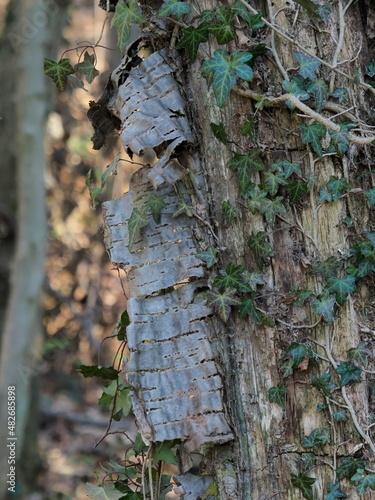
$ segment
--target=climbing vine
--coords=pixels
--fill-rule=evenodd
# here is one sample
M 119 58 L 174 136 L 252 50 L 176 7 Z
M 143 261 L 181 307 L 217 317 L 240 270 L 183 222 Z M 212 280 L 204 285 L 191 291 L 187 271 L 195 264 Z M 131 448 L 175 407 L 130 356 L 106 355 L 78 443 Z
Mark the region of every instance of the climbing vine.
M 347 389 L 373 373 L 367 369 L 372 352 L 368 342 L 362 341 L 347 350 L 345 359 L 336 359 L 332 330 L 348 300 L 375 272 L 375 234 L 351 217 L 341 218 L 340 225 L 354 231 L 354 241 L 347 250 L 340 250 L 325 259 L 321 254 L 314 234 L 307 234 L 295 215 L 300 206 L 313 199 L 315 214 L 323 207 L 351 197 L 363 197 L 369 209 L 375 205 L 375 188 L 366 189 L 354 184 L 348 175 L 331 175 L 326 183 L 319 186 L 315 176 L 304 174 L 300 162 L 290 160 L 288 154 L 274 162 L 269 162 L 264 150 L 251 147 L 244 149 L 235 143 L 223 123 L 210 123 L 215 139 L 224 145 L 231 157 L 227 164 L 228 171 L 234 172 L 238 185 L 238 199 L 225 199 L 221 207 L 224 222 L 227 226 L 241 224 L 241 211 L 263 218 L 264 227 L 249 234 L 246 241 L 257 268 L 250 271 L 243 265 L 232 261 L 224 265 L 219 245 L 209 244 L 195 255 L 205 263 L 210 275 L 209 286 L 198 294 L 225 324 L 229 324 L 234 316 L 271 328 L 279 327 L 302 334 L 286 346 L 279 369 L 282 382 L 268 389 L 269 402 L 286 409 L 287 379 L 302 371 L 312 370 L 308 384 L 322 397 L 316 411 L 324 416 L 326 424 L 303 436 L 298 446 L 303 460 L 299 473 L 290 475 L 290 485 L 300 490 L 304 498 L 312 500 L 315 478 L 309 476 L 309 471 L 321 466 L 331 468 L 332 481 L 325 486 L 325 499 L 345 498 L 349 496 L 348 483 L 360 494 L 375 489 L 375 474 L 363 456 L 339 455 L 341 427 L 350 422 L 372 462 L 375 458 L 375 445 L 372 435 L 373 417 L 366 423 L 361 422 Z M 255 113 L 242 116 L 241 134 L 252 144 L 256 143 L 258 115 L 271 109 L 285 108 L 300 118 L 298 127 L 293 131 L 305 146 L 309 163 L 313 165 L 327 157 L 343 160 L 352 146 L 369 148 L 375 140 L 372 115 L 368 112 L 368 123 L 360 118 L 355 106 L 349 108 L 350 97 L 345 87 L 335 86 L 338 76 L 375 96 L 375 60 L 353 76 L 343 71 L 339 59 L 345 32 L 345 15 L 352 4 L 351 0 L 321 5 L 309 0 L 295 0 L 323 30 L 335 7 L 338 12 L 339 34 L 333 59 L 330 63 L 318 57 L 278 26 L 272 6 L 268 4 L 268 19 L 244 0 L 240 0 L 212 11 L 204 10 L 187 25 L 185 19 L 192 13 L 188 1 L 164 0 L 159 10 L 152 13 L 136 0 L 115 2 L 100 2 L 107 12 L 114 11 L 112 25 L 118 29 L 118 44 L 121 51 L 128 47 L 132 24 L 145 28 L 150 22 L 156 27 L 161 20 L 174 28 L 169 47 L 185 52 L 191 64 L 198 61 L 201 74 L 212 88 L 216 106 L 224 109 L 232 92 L 254 102 Z M 275 254 L 271 237 L 278 221 L 294 228 L 310 241 L 320 258 L 306 264 L 306 284 L 296 283 L 289 290 L 287 301 L 289 306 L 308 309 L 312 320 L 310 324 L 283 321 L 277 312 L 265 306 L 264 296 L 278 291 L 267 286 L 266 272 Z M 62 91 L 74 74 L 74 84 L 83 87 L 76 79 L 84 75 L 89 84 L 97 76 L 95 48 L 99 46 L 100 39 L 95 45 L 77 47 L 79 62 L 74 66 L 63 56 L 59 62 L 45 60 L 45 71 Z M 166 199 L 155 189 L 133 208 L 128 224 L 130 253 L 149 222 L 149 213 L 157 224 L 167 205 Z M 131 472 L 127 462 L 124 472 L 114 465 L 108 475 L 119 474 L 117 481 L 110 485 L 112 498 L 139 498 L 131 493 L 135 491 L 142 498 L 160 498 L 151 491 L 155 479 L 150 479 L 146 491 L 142 458 L 137 466 L 142 472 Z M 184 178 L 173 183 L 179 200 L 172 217 L 185 216 L 196 219 L 216 237 L 212 222 L 205 219 L 184 195 L 194 193 L 194 187 Z M 119 368 L 112 382 L 105 388 L 101 404 L 105 401 L 115 419 L 129 411 L 128 389 L 117 380 Z M 256 72 L 267 55 L 280 73 L 280 87 L 262 92 L 251 89 Z M 93 187 L 90 172 L 86 180 L 95 206 L 109 175 L 115 173 L 120 158 L 119 154 L 103 174 L 100 187 Z M 276 35 L 292 46 L 293 67 L 283 67 L 275 40 Z M 119 128 L 110 114 L 103 118 L 102 107 L 100 120 L 92 120 L 101 131 L 103 144 L 107 134 Z M 220 47 L 210 57 L 200 48 L 213 38 Z M 174 442 L 167 445 L 159 459 L 168 462 Z M 317 327 L 325 332 L 324 342 L 315 340 L 312 335 Z M 246 40 L 246 50 L 232 47 L 239 36 Z M 96 367 L 95 375 L 110 379 L 114 375 Z M 120 474 L 129 474 L 130 486 L 121 484 Z M 259 34 L 269 31 L 269 43 L 265 44 Z M 137 63 L 138 45 L 130 56 Z M 328 449 L 327 444 L 333 452 L 329 457 L 319 451 Z M 134 456 L 140 455 L 140 447 L 135 442 Z M 154 455 L 152 465 L 159 464 Z M 85 375 L 87 366 L 80 371 Z M 123 68 L 124 75 L 130 68 Z

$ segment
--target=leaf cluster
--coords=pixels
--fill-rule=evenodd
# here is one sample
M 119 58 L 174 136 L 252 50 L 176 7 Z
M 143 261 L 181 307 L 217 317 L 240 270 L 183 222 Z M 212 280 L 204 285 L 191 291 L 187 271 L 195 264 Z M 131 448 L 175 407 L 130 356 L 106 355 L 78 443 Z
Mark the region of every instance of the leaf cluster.
M 300 368 L 305 361 L 307 361 L 307 368 L 316 365 L 316 357 L 309 343 L 302 343 L 292 342 L 289 346 L 286 351 L 287 360 L 281 365 L 281 370 L 284 378 L 290 376 L 296 369 Z

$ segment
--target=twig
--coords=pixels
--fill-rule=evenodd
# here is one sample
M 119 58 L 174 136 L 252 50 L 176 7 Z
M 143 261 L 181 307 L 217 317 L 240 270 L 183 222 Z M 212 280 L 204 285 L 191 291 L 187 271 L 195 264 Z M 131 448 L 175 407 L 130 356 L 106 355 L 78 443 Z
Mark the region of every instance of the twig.
M 306 115 L 325 126 L 328 129 L 336 132 L 340 132 L 340 126 L 332 121 L 328 118 L 326 118 L 312 109 L 301 101 L 293 94 L 284 94 L 278 97 L 266 97 L 256 93 L 249 89 L 244 90 L 237 87 L 234 87 L 235 92 L 240 95 L 251 98 L 258 101 L 264 99 L 266 102 L 276 106 L 284 103 L 288 101 Z M 375 139 L 375 134 L 371 137 L 360 137 L 349 132 L 347 137 L 350 142 L 357 144 L 364 145 L 372 143 Z
M 339 22 L 339 37 L 335 52 L 333 58 L 332 62 L 332 66 L 337 66 L 338 58 L 340 53 L 342 49 L 344 39 L 345 29 L 345 25 L 344 12 L 342 0 L 338 0 Z M 331 94 L 334 90 L 335 80 L 336 75 L 333 73 L 330 80 L 329 90 Z
M 276 318 L 276 321 L 290 328 L 295 329 L 312 329 L 316 327 L 321 321 L 321 318 L 318 319 L 314 324 L 306 325 L 305 324 L 299 325 L 290 324 L 283 321 L 278 318 Z
M 287 72 L 283 66 L 280 59 L 277 51 L 275 47 L 275 33 L 272 29 L 271 36 L 271 50 L 275 60 L 277 66 L 282 75 L 285 80 L 289 81 L 289 77 Z M 272 5 L 271 0 L 267 0 L 267 5 L 271 22 L 274 26 L 274 17 Z

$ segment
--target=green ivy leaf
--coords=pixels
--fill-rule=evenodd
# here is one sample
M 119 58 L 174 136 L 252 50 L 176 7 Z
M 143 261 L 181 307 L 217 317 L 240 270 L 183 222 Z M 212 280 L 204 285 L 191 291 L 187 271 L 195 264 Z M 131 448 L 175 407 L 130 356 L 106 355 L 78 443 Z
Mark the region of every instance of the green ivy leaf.
M 354 475 L 349 479 L 353 482 L 357 482 L 358 483 L 356 487 L 356 489 L 359 495 L 364 495 L 368 487 L 372 490 L 375 490 L 375 474 L 367 474 L 364 469 L 358 469 L 355 475 Z
M 286 92 L 295 96 L 301 101 L 309 100 L 310 96 L 307 90 L 307 86 L 305 80 L 300 76 L 295 76 L 291 81 L 283 80 L 282 85 L 283 88 Z M 291 105 L 289 106 L 292 110 L 295 107 Z
M 206 251 L 195 254 L 197 255 L 195 256 L 202 260 L 206 263 L 207 268 L 210 268 L 218 262 L 218 260 L 217 255 L 218 251 L 215 247 L 210 246 Z
M 244 274 L 245 270 L 244 266 L 240 265 L 236 266 L 232 261 L 227 265 L 226 271 L 220 271 L 221 275 L 214 278 L 213 282 L 213 286 L 218 288 L 222 291 L 227 288 L 236 290 L 240 292 L 253 292 L 254 290 L 244 278 Z
M 261 204 L 261 210 L 260 208 L 261 213 L 265 216 L 267 223 L 271 226 L 273 226 L 275 222 L 277 214 L 286 212 L 286 209 L 282 203 L 283 197 L 279 196 L 271 200 L 271 199 L 265 197 Z
M 325 500 L 334 500 L 338 498 L 347 498 L 347 495 L 343 492 L 341 490 L 340 483 L 328 483 L 327 488 L 327 495 L 325 496 Z
M 126 310 L 122 313 L 121 317 L 116 326 L 117 328 L 117 340 L 122 341 L 126 340 L 126 330 L 129 325 L 130 325 L 130 321 L 129 316 L 127 310 Z
M 190 6 L 186 2 L 178 0 L 163 0 L 163 4 L 158 12 L 158 17 L 174 17 L 179 20 L 186 14 L 190 13 Z
M 213 123 L 210 124 L 212 130 L 215 137 L 224 144 L 228 144 L 228 139 L 226 131 L 223 124 L 221 123 L 217 124 Z
M 185 200 L 182 198 L 180 198 L 177 205 L 175 212 L 172 215 L 173 219 L 183 214 L 187 215 L 189 217 L 193 217 L 193 207 L 187 204 Z
M 114 483 L 106 482 L 101 486 L 96 486 L 90 483 L 86 483 L 85 488 L 87 494 L 91 499 L 96 500 L 118 500 L 123 497 L 123 493 L 117 490 L 113 484 Z
M 356 348 L 352 348 L 347 351 L 349 361 L 355 361 L 358 365 L 363 367 L 366 368 L 368 363 L 368 356 L 372 356 L 372 351 L 366 346 L 368 346 L 368 342 L 359 342 L 359 343 Z
M 206 77 L 213 75 L 213 88 L 218 106 L 221 107 L 225 104 L 231 90 L 235 84 L 237 76 L 245 80 L 250 81 L 253 79 L 253 71 L 247 63 L 253 56 L 249 53 L 243 53 L 236 51 L 229 55 L 227 53 L 224 49 L 214 51 L 214 57 L 204 62 L 201 68 L 202 74 Z
M 268 171 L 264 173 L 264 182 L 267 189 L 269 193 L 272 197 L 276 195 L 280 186 L 283 185 L 287 185 L 288 183 L 285 179 L 284 174 L 280 172 L 276 172 Z
M 229 7 L 218 7 L 215 12 L 215 23 L 209 27 L 209 31 L 215 36 L 219 45 L 223 45 L 228 43 L 235 38 L 236 33 L 233 21 L 234 14 L 233 10 Z
M 324 395 L 328 397 L 331 395 L 331 391 L 335 388 L 334 384 L 330 382 L 331 376 L 331 374 L 327 373 L 326 373 L 319 377 L 315 375 L 314 374 L 311 378 L 311 385 L 322 391 Z
M 346 456 L 348 457 L 344 457 L 341 463 L 337 469 L 337 479 L 340 480 L 345 479 L 343 478 L 349 479 L 355 474 L 357 470 L 365 467 L 365 459 L 357 459 L 351 456 Z
M 175 452 L 171 451 L 177 444 L 177 440 L 171 441 L 165 441 L 161 443 L 157 443 L 154 450 L 152 458 L 152 464 L 155 465 L 161 462 L 178 466 L 178 463 Z
M 271 387 L 268 391 L 268 396 L 270 401 L 276 403 L 285 410 L 285 395 L 287 391 L 285 387 L 282 383 L 278 383 L 277 386 Z
M 342 387 L 347 385 L 351 383 L 360 382 L 362 370 L 355 365 L 351 362 L 342 362 L 335 370 L 340 376 L 340 386 Z
M 372 61 L 367 67 L 367 72 L 366 70 L 365 74 L 372 78 L 373 77 L 375 76 L 375 61 Z
M 254 301 L 251 299 L 243 299 L 241 303 L 240 308 L 239 314 L 241 318 L 250 317 L 253 322 L 257 324 L 262 324 L 273 327 L 274 323 L 271 317 L 257 308 Z
M 215 18 L 215 12 L 211 10 L 203 10 L 200 16 L 200 20 L 205 23 L 207 23 L 213 21 Z
M 369 206 L 371 207 L 375 205 L 375 188 L 370 189 L 372 190 L 366 191 L 364 193 L 368 200 Z
M 325 410 L 329 408 L 330 407 L 326 404 L 319 403 L 317 406 L 316 411 L 317 413 Z
M 268 233 L 261 231 L 256 233 L 252 232 L 252 233 L 248 240 L 248 245 L 253 252 L 258 265 L 262 269 L 267 262 L 268 264 L 268 259 L 274 255 L 273 249 L 267 240 L 268 240 Z
M 151 193 L 148 198 L 146 202 L 146 206 L 148 210 L 150 210 L 151 213 L 156 224 L 159 224 L 161 219 L 161 212 L 165 207 L 166 209 L 167 205 L 164 200 L 164 196 L 159 196 L 154 193 Z
M 78 371 L 86 378 L 94 377 L 98 377 L 107 380 L 117 380 L 118 376 L 120 372 L 112 367 L 101 367 L 98 365 L 89 366 L 85 365 L 80 365 Z
M 304 181 L 298 181 L 292 180 L 288 182 L 287 190 L 289 194 L 289 203 L 292 205 L 298 202 L 304 195 L 309 193 L 310 189 L 308 183 Z
M 118 2 L 116 6 L 116 10 L 111 23 L 111 27 L 116 27 L 118 34 L 118 46 L 121 52 L 123 51 L 130 38 L 132 24 L 141 24 L 146 22 L 146 20 L 142 15 L 142 10 L 138 4 L 138 0 L 129 0 L 126 2 Z
M 333 97 L 337 99 L 341 103 L 348 99 L 347 94 L 347 89 L 345 88 L 336 88 L 333 93 L 329 94 Z
M 95 55 L 93 54 L 90 55 L 86 50 L 84 57 L 84 60 L 75 66 L 75 70 L 80 72 L 85 75 L 86 79 L 89 84 L 91 84 L 94 79 L 99 75 L 99 71 L 95 68 Z
M 324 203 L 325 202 L 332 202 L 332 196 L 330 192 L 329 192 L 327 188 L 322 188 L 319 193 L 318 202 L 320 204 Z
M 237 172 L 237 174 L 241 191 L 244 193 L 249 190 L 252 186 L 252 181 L 251 181 L 253 172 L 258 171 L 264 170 L 265 167 L 263 162 L 260 158 L 260 151 L 256 149 L 252 149 L 248 154 L 244 155 L 238 154 L 236 153 L 232 159 L 228 163 L 228 167 L 232 170 Z
M 241 2 L 237 1 L 231 7 L 232 11 L 234 11 L 236 15 L 240 16 L 243 19 L 248 23 L 251 29 L 256 29 L 261 28 L 265 25 L 264 24 L 262 20 L 261 21 L 262 15 L 261 13 L 254 15 L 253 16 L 250 12 Z
M 317 448 L 326 444 L 330 444 L 330 433 L 329 429 L 325 428 L 315 428 L 309 436 L 303 436 L 302 441 L 302 446 L 306 448 Z
M 141 231 L 143 227 L 147 226 L 148 220 L 146 211 L 146 207 L 144 204 L 140 209 L 134 208 L 130 217 L 128 221 L 128 226 L 129 240 L 128 247 L 130 253 L 135 241 L 140 235 Z
M 289 160 L 283 159 L 285 160 L 279 160 L 272 164 L 270 168 L 274 172 L 278 171 L 282 173 L 284 177 L 284 179 L 288 179 L 290 177 L 295 173 L 300 173 L 301 168 L 299 163 L 294 163 L 289 161 Z
M 313 500 L 313 495 L 312 486 L 316 481 L 316 479 L 314 478 L 309 477 L 303 473 L 301 473 L 297 475 L 291 473 L 291 481 L 293 486 L 299 489 L 302 493 L 303 497 L 307 500 Z
M 295 51 L 294 50 L 293 55 L 295 59 L 300 65 L 299 73 L 304 79 L 308 79 L 312 81 L 316 80 L 316 73 L 319 68 L 321 64 L 316 58 L 307 56 L 303 52 Z
M 243 124 L 241 130 L 241 134 L 244 135 L 248 135 L 252 141 L 255 139 L 255 134 L 254 130 L 255 118 L 250 115 L 247 115 L 247 119 L 246 120 Z
M 299 366 L 306 357 L 312 358 L 313 354 L 311 348 L 308 344 L 292 342 L 288 348 L 287 347 L 286 354 L 287 354 L 291 357 L 293 361 L 293 365 L 295 368 Z
M 328 86 L 323 79 L 317 78 L 311 83 L 307 89 L 308 92 L 314 94 L 316 111 L 319 113 L 323 108 L 329 92 Z
M 345 409 L 342 408 L 342 409 L 332 412 L 332 416 L 335 421 L 340 422 L 346 422 L 348 419 L 348 415 Z
M 342 157 L 347 150 L 348 150 L 350 145 L 349 141 L 348 136 L 349 131 L 346 128 L 340 127 L 340 131 L 336 132 L 331 130 L 328 131 L 331 137 L 332 143 L 340 157 Z
M 312 295 L 313 295 L 313 291 L 308 289 L 301 289 L 299 290 L 295 291 L 297 299 L 295 300 L 294 305 L 300 307 L 304 306 L 306 300 Z
M 331 8 L 329 4 L 325 4 L 323 5 L 319 5 L 317 10 L 317 14 L 320 16 L 324 23 L 326 23 L 328 22 L 331 11 Z
M 258 285 L 262 285 L 266 284 L 264 277 L 261 273 L 257 272 L 253 272 L 249 273 L 246 269 L 243 273 L 243 278 L 248 285 L 254 290 L 256 290 L 256 286 Z
M 334 323 L 334 316 L 333 312 L 336 301 L 335 296 L 331 295 L 326 295 L 326 294 L 317 297 L 310 302 L 311 306 L 314 313 L 322 316 L 324 320 L 328 323 Z
M 138 432 L 135 438 L 134 453 L 136 457 L 140 455 L 140 454 L 148 449 L 148 447 L 144 442 L 142 438 L 142 435 Z
M 225 292 L 209 291 L 207 294 L 207 306 L 213 306 L 219 316 L 225 323 L 228 321 L 231 310 L 231 306 L 236 305 L 241 305 L 241 300 L 237 296 L 235 290 L 229 290 L 231 289 L 223 291 Z
M 255 214 L 257 211 L 260 212 L 262 207 L 262 203 L 267 195 L 267 192 L 261 189 L 260 189 L 258 185 L 253 185 L 250 189 L 242 194 L 243 198 L 249 198 L 247 201 L 247 205 L 251 212 L 251 213 Z
M 69 59 L 61 59 L 58 63 L 51 59 L 45 58 L 44 61 L 44 71 L 45 75 L 50 77 L 56 85 L 59 90 L 63 92 L 66 88 L 68 79 L 68 76 L 75 73 L 75 69 L 71 65 Z
M 336 257 L 332 256 L 324 261 L 314 265 L 311 271 L 313 275 L 319 275 L 323 277 L 323 278 L 327 280 L 332 277 L 336 277 L 338 271 L 340 267 L 340 261 Z
M 188 53 L 189 58 L 191 62 L 194 62 L 197 56 L 199 45 L 208 41 L 209 33 L 208 26 L 205 22 L 200 24 L 197 28 L 191 27 L 182 30 L 183 37 L 180 41 L 176 46 L 177 49 L 186 48 Z
M 356 288 L 355 283 L 355 277 L 351 275 L 347 275 L 343 278 L 331 277 L 328 281 L 325 290 L 329 293 L 335 293 L 337 303 L 341 306 L 345 304 L 348 295 L 354 292 Z
M 301 124 L 300 126 L 302 133 L 302 142 L 305 144 L 310 144 L 315 152 L 321 157 L 323 153 L 321 143 L 322 138 L 326 135 L 326 129 L 321 123 L 315 122 L 311 125 Z
M 317 15 L 317 11 L 319 6 L 312 1 L 313 0 L 295 0 L 295 2 L 302 6 L 307 12 L 310 16 L 316 17 Z
M 131 388 L 120 385 L 117 390 L 116 394 L 116 398 L 114 400 L 113 418 L 118 421 L 119 421 L 123 415 L 124 417 L 128 416 L 130 411 L 132 407 L 132 403 L 130 389 Z M 114 418 L 117 414 L 118 418 Z
M 239 218 L 239 210 L 231 204 L 229 200 L 225 200 L 222 204 L 222 210 L 225 221 L 226 224 L 229 225 L 235 220 Z

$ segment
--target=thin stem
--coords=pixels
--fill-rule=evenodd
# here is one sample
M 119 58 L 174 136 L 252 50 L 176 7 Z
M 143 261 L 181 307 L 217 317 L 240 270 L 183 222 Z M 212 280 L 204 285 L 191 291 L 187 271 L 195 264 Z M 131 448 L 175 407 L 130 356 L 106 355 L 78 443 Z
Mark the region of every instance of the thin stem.
M 340 53 L 342 49 L 344 39 L 345 29 L 345 25 L 344 12 L 342 0 L 338 0 L 339 20 L 339 38 L 333 58 L 332 62 L 332 66 L 337 66 L 338 58 Z M 333 73 L 330 80 L 330 85 L 329 90 L 331 94 L 334 90 L 335 80 L 336 75 Z

